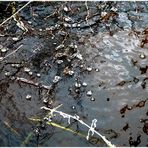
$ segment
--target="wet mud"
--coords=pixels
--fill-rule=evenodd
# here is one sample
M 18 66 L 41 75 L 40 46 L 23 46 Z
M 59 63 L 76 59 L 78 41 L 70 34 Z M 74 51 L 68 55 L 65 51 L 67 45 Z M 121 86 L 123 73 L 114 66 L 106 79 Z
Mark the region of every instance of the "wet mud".
M 67 121 L 58 115 L 51 118 L 52 122 L 71 129 L 76 132 L 69 132 L 51 125 L 47 125 L 44 120 L 36 121 L 30 120 L 31 118 L 38 119 L 44 119 L 48 112 L 41 109 L 42 105 L 51 108 L 57 107 L 60 103 L 64 105 L 58 109 L 66 113 L 73 115 L 77 114 L 84 121 L 90 125 L 94 118 L 98 120 L 96 130 L 103 135 L 116 146 L 147 146 L 148 141 L 147 137 L 148 133 L 148 77 L 147 73 L 148 63 L 148 42 L 147 40 L 148 30 L 147 26 L 148 22 L 148 2 L 94 2 L 32 2 L 16 15 L 15 19 L 11 19 L 0 27 L 0 124 L 0 146 L 99 146 L 107 146 L 97 135 L 91 136 L 87 142 L 86 138 L 88 130 L 75 121 L 71 121 L 70 126 Z M 16 2 L 12 3 L 4 2 L 0 2 L 0 24 L 14 12 L 18 10 L 27 2 Z

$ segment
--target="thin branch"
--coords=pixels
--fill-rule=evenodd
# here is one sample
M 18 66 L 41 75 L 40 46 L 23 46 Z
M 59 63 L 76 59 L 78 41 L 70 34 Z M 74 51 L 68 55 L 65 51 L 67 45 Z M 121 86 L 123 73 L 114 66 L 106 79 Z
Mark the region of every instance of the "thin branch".
M 0 24 L 0 27 L 12 18 L 17 14 L 28 5 L 34 0 L 31 0 L 29 1 L 22 7 L 11 16 L 4 21 Z
M 115 145 L 111 144 L 111 142 L 105 138 L 106 137 L 100 134 L 100 133 L 95 130 L 97 120 L 96 119 L 92 120 L 92 122 L 91 126 L 87 125 L 84 121 L 80 120 L 80 117 L 78 115 L 74 115 L 74 116 L 68 114 L 61 111 L 57 111 L 57 108 L 59 108 L 61 105 L 62 107 L 62 104 L 60 105 L 59 106 L 55 108 L 51 109 L 44 106 L 40 108 L 43 109 L 50 111 L 53 115 L 54 112 L 59 114 L 64 118 L 68 118 L 68 124 L 70 122 L 70 118 L 77 120 L 79 122 L 84 125 L 88 128 L 89 128 L 87 137 L 86 137 L 88 141 L 89 137 L 89 133 L 92 132 L 92 135 L 95 133 L 102 138 L 105 143 L 110 147 L 115 147 Z
M 1 58 L 0 61 L 2 61 L 11 55 L 18 51 L 23 45 L 20 45 L 17 49 L 8 54 L 4 57 Z

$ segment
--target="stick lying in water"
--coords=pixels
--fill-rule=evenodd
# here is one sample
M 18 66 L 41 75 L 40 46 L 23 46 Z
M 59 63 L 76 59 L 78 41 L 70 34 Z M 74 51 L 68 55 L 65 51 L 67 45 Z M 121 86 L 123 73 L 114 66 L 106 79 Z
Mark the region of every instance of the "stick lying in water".
M 50 114 L 53 115 L 53 113 L 57 113 L 61 115 L 63 118 L 67 118 L 68 119 L 68 123 L 70 124 L 70 120 L 71 118 L 76 120 L 82 124 L 89 128 L 88 133 L 86 138 L 88 141 L 90 134 L 91 131 L 92 133 L 92 137 L 94 133 L 95 133 L 101 137 L 106 144 L 110 147 L 115 147 L 115 145 L 111 144 L 111 142 L 106 139 L 105 136 L 101 135 L 100 133 L 95 130 L 97 119 L 92 120 L 92 122 L 91 126 L 90 126 L 81 120 L 80 121 L 80 117 L 78 115 L 74 115 L 74 116 L 68 114 L 61 111 L 56 110 L 63 105 L 62 104 L 57 107 L 52 109 L 51 109 L 44 106 L 40 108 L 43 109 L 50 111 Z
M 29 4 L 34 0 L 31 0 L 29 1 L 22 7 L 11 16 L 4 21 L 0 24 L 0 27 L 12 18 L 17 14 Z

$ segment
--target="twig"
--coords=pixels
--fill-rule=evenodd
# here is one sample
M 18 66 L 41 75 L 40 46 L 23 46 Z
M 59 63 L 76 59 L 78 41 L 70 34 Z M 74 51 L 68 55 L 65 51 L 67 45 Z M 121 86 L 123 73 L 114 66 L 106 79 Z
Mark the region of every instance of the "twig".
M 44 85 L 37 82 L 36 83 L 30 80 L 28 80 L 24 78 L 17 77 L 16 80 L 21 82 L 25 83 L 36 86 L 37 87 L 43 88 L 47 90 L 51 90 L 51 86 Z
M 101 137 L 106 144 L 110 147 L 115 147 L 115 145 L 111 144 L 111 142 L 106 139 L 105 136 L 102 135 L 94 129 L 96 126 L 97 119 L 96 121 L 96 119 L 92 120 L 92 122 L 91 126 L 87 125 L 86 123 L 79 119 L 81 118 L 77 115 L 75 115 L 73 116 L 68 114 L 61 111 L 57 111 L 57 109 L 56 111 L 57 107 L 53 109 L 48 108 L 44 106 L 40 108 L 43 109 L 50 111 L 53 115 L 54 112 L 59 114 L 64 118 L 68 118 L 68 124 L 70 120 L 70 118 L 71 118 L 76 120 L 82 124 L 89 128 L 87 137 L 86 137 L 88 141 L 89 137 L 90 130 L 91 131 L 93 136 L 94 132 L 95 133 Z M 60 106 L 62 105 L 58 106 L 58 109 Z
M 1 58 L 0 61 L 2 61 L 11 55 L 18 51 L 23 45 L 20 45 L 17 49 L 8 54 L 4 57 Z
M 85 1 L 85 5 L 87 10 L 87 14 L 85 19 L 87 23 L 88 24 L 90 29 L 93 34 L 94 32 L 92 29 L 88 20 L 88 18 L 90 15 L 89 9 L 87 4 L 87 0 Z
M 17 14 L 29 4 L 34 0 L 31 0 L 29 1 L 22 7 L 11 16 L 4 21 L 0 24 L 0 27 L 12 18 Z

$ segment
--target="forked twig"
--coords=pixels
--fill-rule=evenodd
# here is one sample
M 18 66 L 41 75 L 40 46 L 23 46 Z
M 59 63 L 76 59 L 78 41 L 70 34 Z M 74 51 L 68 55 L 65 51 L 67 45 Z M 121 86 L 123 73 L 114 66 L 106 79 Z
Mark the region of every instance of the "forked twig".
M 77 121 L 86 126 L 89 130 L 88 129 L 88 134 L 86 138 L 88 141 L 89 137 L 91 131 L 93 136 L 94 132 L 95 133 L 101 137 L 106 144 L 110 147 L 115 147 L 115 145 L 111 144 L 111 142 L 106 139 L 105 136 L 101 135 L 100 133 L 95 130 L 97 119 L 92 120 L 92 122 L 91 126 L 90 126 L 83 121 L 79 119 L 81 118 L 77 115 L 75 115 L 73 116 L 68 114 L 61 111 L 56 110 L 61 106 L 63 105 L 59 105 L 58 107 L 51 109 L 47 107 L 44 106 L 40 108 L 43 109 L 50 111 L 53 115 L 54 112 L 60 114 L 63 118 L 67 118 L 68 119 L 68 123 L 70 123 L 70 118 L 77 120 Z

